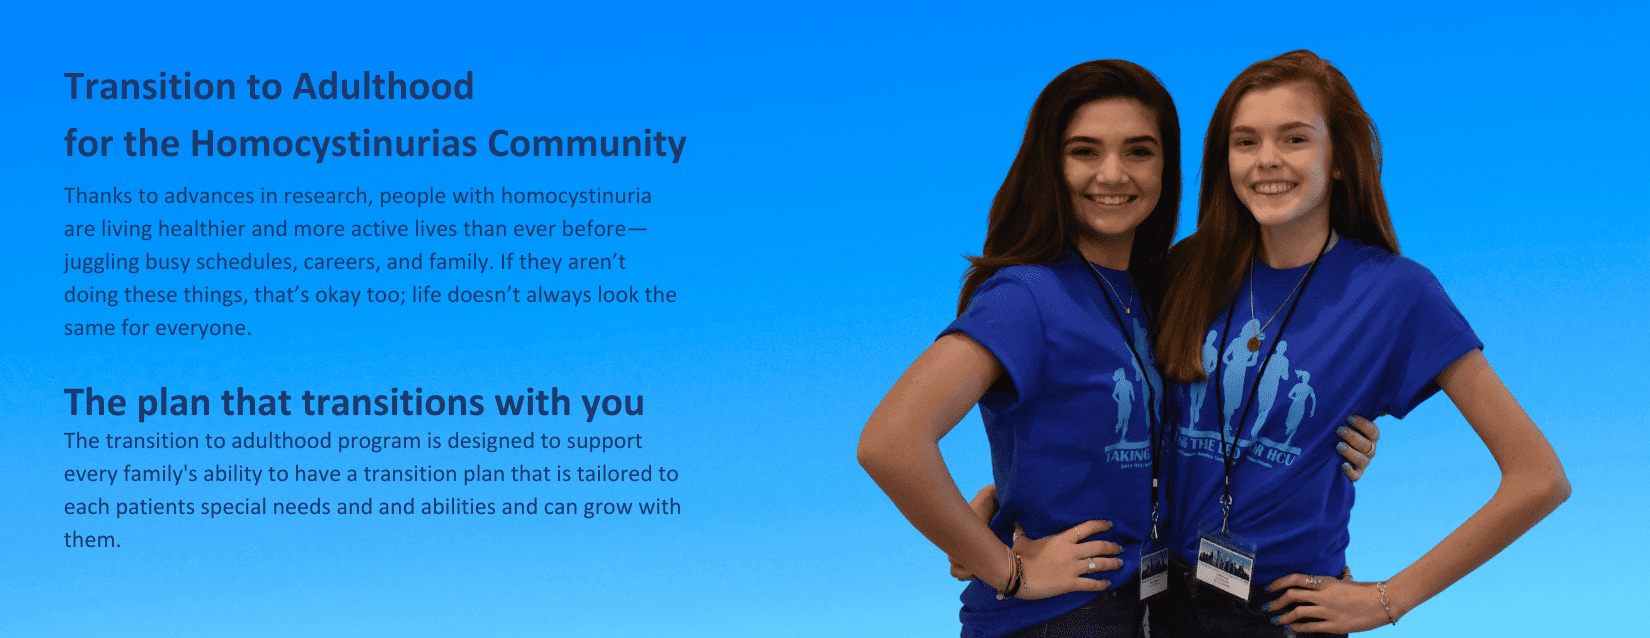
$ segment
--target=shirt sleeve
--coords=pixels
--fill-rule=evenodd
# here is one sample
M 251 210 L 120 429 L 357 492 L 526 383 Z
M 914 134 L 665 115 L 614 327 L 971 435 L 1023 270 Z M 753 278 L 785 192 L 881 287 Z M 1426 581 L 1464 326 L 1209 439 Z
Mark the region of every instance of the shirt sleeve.
M 983 282 L 976 291 L 964 313 L 949 325 L 939 336 L 960 332 L 984 346 L 1005 369 L 1014 387 L 1014 405 L 1038 395 L 1043 384 L 1046 353 L 1045 334 L 1041 313 L 1032 290 L 1023 282 L 1002 271 Z
M 1440 390 L 1435 379 L 1442 371 L 1461 357 L 1475 349 L 1481 349 L 1483 345 L 1432 273 L 1417 263 L 1401 259 L 1402 264 L 1412 270 L 1406 276 L 1398 278 L 1404 283 L 1393 288 L 1392 297 L 1405 299 L 1409 305 L 1395 333 L 1385 378 L 1385 410 L 1392 415 L 1401 418 Z

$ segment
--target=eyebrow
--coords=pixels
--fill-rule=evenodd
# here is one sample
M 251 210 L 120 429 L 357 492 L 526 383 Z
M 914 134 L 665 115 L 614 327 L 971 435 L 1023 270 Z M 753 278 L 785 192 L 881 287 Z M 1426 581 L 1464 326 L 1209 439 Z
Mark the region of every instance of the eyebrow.
M 1137 136 L 1124 139 L 1122 144 L 1151 143 L 1161 145 L 1161 142 L 1154 136 L 1147 135 L 1143 136 Z M 1079 143 L 1102 144 L 1103 142 L 1099 139 L 1083 136 L 1073 136 L 1065 140 L 1064 144 Z
M 1304 127 L 1310 129 L 1317 130 L 1316 127 L 1306 122 L 1297 121 L 1288 123 L 1278 127 L 1278 130 L 1287 130 Z M 1237 133 L 1257 133 L 1256 129 L 1252 127 L 1239 125 L 1232 128 L 1232 132 Z

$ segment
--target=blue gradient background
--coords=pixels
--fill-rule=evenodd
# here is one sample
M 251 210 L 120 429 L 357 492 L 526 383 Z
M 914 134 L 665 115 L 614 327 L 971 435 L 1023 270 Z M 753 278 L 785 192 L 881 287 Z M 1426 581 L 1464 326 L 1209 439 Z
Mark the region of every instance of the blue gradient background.
M 952 316 L 963 254 L 979 250 L 989 202 L 1016 150 L 1030 103 L 1047 80 L 1074 63 L 1105 56 L 1133 60 L 1158 73 L 1178 100 L 1185 136 L 1183 234 L 1193 226 L 1201 133 L 1221 89 L 1249 62 L 1310 47 L 1345 71 L 1384 133 L 1388 201 L 1406 254 L 1431 268 L 1485 341 L 1492 364 L 1559 451 L 1575 489 L 1572 499 L 1522 540 L 1381 635 L 1617 634 L 1642 624 L 1646 496 L 1634 407 L 1645 399 L 1640 362 L 1650 349 L 1650 237 L 1644 222 L 1644 52 L 1630 41 L 1647 17 L 1640 7 L 1411 4 L 1369 12 L 1316 3 L 1235 8 L 1203 3 L 1163 10 L 1090 3 L 1015 9 L 954 3 L 925 7 L 528 8 L 475 3 L 354 8 L 327 3 L 251 10 L 218 5 L 132 10 L 122 5 L 13 9 L 5 51 L 22 66 L 3 105 L 9 129 L 4 270 L 9 276 L 0 418 L 0 634 L 13 635 L 730 635 L 955 635 L 958 584 L 946 577 L 944 556 L 909 526 L 852 459 L 861 423 L 897 376 Z M 1436 398 L 1402 421 L 1384 420 L 1380 459 L 1361 486 L 1349 559 L 1359 578 L 1385 578 L 1419 557 L 1493 493 L 1494 461 L 1447 400 Z M 141 126 L 185 139 L 193 128 L 274 135 L 425 132 L 630 135 L 645 128 L 690 138 L 680 164 L 634 159 L 455 158 L 64 158 L 63 132 L 118 135 Z M 222 417 L 154 421 L 66 416 L 63 388 L 93 386 L 101 393 L 272 391 L 382 392 L 400 386 L 490 395 L 556 386 L 565 394 L 645 394 L 648 413 L 632 420 Z M 74 305 L 60 301 L 67 286 L 450 285 L 460 283 L 661 285 L 680 292 L 676 305 L 434 308 Z M 230 463 L 285 466 L 591 464 L 680 467 L 675 485 L 429 485 L 85 486 L 60 480 L 66 467 Z M 383 255 L 431 251 L 629 255 L 630 271 L 590 275 L 182 274 L 61 275 L 61 253 Z M 592 453 L 67 452 L 62 431 L 149 433 L 266 431 L 403 434 L 474 432 L 645 435 L 645 451 Z M 651 229 L 625 240 L 185 240 L 63 239 L 63 223 L 155 218 L 261 220 L 608 220 Z M 105 498 L 465 498 L 681 501 L 681 517 L 453 517 L 67 517 L 63 502 Z M 65 206 L 61 187 L 87 188 L 486 188 L 651 190 L 650 206 L 424 208 Z M 280 78 L 289 97 L 297 75 L 396 71 L 399 77 L 452 77 L 474 70 L 477 98 L 470 102 L 245 100 L 245 75 Z M 162 71 L 237 80 L 237 101 L 67 101 L 62 73 L 145 78 Z M 247 339 L 66 338 L 64 321 L 180 318 L 247 321 Z M 967 494 L 990 480 L 985 439 L 972 415 L 941 446 Z M 116 535 L 120 550 L 68 550 L 59 544 L 67 530 Z

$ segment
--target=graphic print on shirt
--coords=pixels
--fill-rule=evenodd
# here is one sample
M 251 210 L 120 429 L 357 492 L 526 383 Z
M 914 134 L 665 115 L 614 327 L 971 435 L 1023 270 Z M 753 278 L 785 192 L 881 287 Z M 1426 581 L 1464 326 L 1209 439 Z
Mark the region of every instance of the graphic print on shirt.
M 1269 416 L 1277 395 L 1278 387 L 1289 375 L 1289 359 L 1285 356 L 1289 342 L 1279 341 L 1270 359 L 1264 367 L 1256 396 L 1257 403 L 1256 410 L 1257 418 L 1246 436 L 1240 440 L 1239 445 L 1245 447 L 1252 443 Z
M 1301 453 L 1301 449 L 1290 444 L 1304 417 L 1315 416 L 1317 396 L 1310 384 L 1311 372 L 1291 368 L 1288 341 L 1278 341 L 1269 361 L 1264 360 L 1265 346 L 1258 351 L 1249 351 L 1248 341 L 1259 333 L 1259 322 L 1251 318 L 1225 347 L 1221 356 L 1222 416 L 1227 446 L 1239 432 L 1242 438 L 1237 438 L 1234 462 L 1247 455 L 1248 459 L 1267 467 L 1277 464 L 1292 465 Z M 1179 428 L 1179 448 L 1183 455 L 1199 454 L 1214 459 L 1224 459 L 1221 432 L 1214 429 L 1197 429 L 1196 419 L 1203 407 L 1210 382 L 1189 385 L 1188 427 Z M 1205 373 L 1212 378 L 1215 372 L 1212 360 L 1218 333 L 1212 330 L 1205 344 Z M 1231 423 L 1252 395 L 1255 404 L 1248 415 L 1252 420 L 1245 424 Z M 1300 380 L 1284 393 L 1291 403 L 1285 410 L 1276 404 L 1279 393 L 1291 378 L 1298 375 Z M 1251 393 L 1244 383 L 1251 368 L 1259 368 L 1263 361 L 1265 368 Z M 1284 411 L 1281 433 L 1272 414 L 1280 410 Z
M 1248 368 L 1257 365 L 1260 361 L 1261 354 L 1257 351 L 1251 351 L 1247 344 L 1250 338 L 1258 335 L 1260 324 L 1258 320 L 1252 319 L 1244 324 L 1238 337 L 1232 340 L 1225 349 L 1222 361 L 1225 368 L 1222 381 L 1223 395 L 1223 405 L 1222 424 L 1225 431 L 1225 437 L 1229 440 L 1236 436 L 1231 422 L 1243 399 L 1244 382 Z
M 1133 407 L 1137 399 L 1144 401 L 1153 399 L 1162 392 L 1163 386 L 1148 345 L 1149 335 L 1137 318 L 1131 318 L 1135 349 L 1146 364 L 1145 370 L 1131 355 L 1130 361 L 1135 374 L 1131 380 L 1125 368 L 1117 368 L 1112 376 L 1114 388 L 1111 397 L 1117 404 L 1117 420 L 1114 432 L 1117 437 L 1117 442 L 1104 448 L 1108 462 L 1123 462 L 1122 467 L 1133 467 L 1150 463 L 1150 427 L 1135 427 L 1136 437 L 1131 441 L 1129 426 L 1134 412 Z M 1146 423 L 1151 417 L 1144 414 L 1136 423 Z
M 1293 386 L 1287 396 L 1292 400 L 1286 419 L 1286 427 L 1285 438 L 1280 444 L 1262 436 L 1261 442 L 1287 451 L 1292 454 L 1299 454 L 1301 449 L 1289 446 L 1304 416 L 1315 416 L 1315 409 L 1317 401 L 1316 394 L 1309 384 L 1311 375 L 1306 370 L 1296 370 L 1301 382 Z M 1306 404 L 1309 399 L 1312 403 L 1311 412 L 1307 412 Z
M 1205 380 L 1189 385 L 1190 407 L 1188 415 L 1188 427 L 1182 428 L 1183 432 L 1195 431 L 1197 422 L 1207 395 L 1209 383 L 1220 357 L 1220 353 L 1216 343 L 1218 339 L 1218 331 L 1210 330 L 1204 342 L 1202 364 Z
M 1117 403 L 1117 423 L 1115 431 L 1119 438 L 1119 443 L 1126 442 L 1129 419 L 1131 415 L 1134 398 L 1134 384 L 1127 380 L 1124 368 L 1118 368 L 1113 375 L 1113 379 L 1115 386 L 1112 396 Z

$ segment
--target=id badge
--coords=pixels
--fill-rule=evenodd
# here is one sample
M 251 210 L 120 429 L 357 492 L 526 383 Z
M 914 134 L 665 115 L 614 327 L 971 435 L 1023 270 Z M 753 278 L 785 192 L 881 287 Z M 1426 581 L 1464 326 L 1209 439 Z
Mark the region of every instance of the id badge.
M 1251 592 L 1254 563 L 1256 555 L 1255 545 L 1237 536 L 1210 530 L 1200 535 L 1201 539 L 1195 576 L 1197 580 L 1215 587 L 1242 600 L 1247 601 Z
M 1145 600 L 1166 590 L 1168 583 L 1169 551 L 1146 539 L 1140 546 L 1140 599 Z

